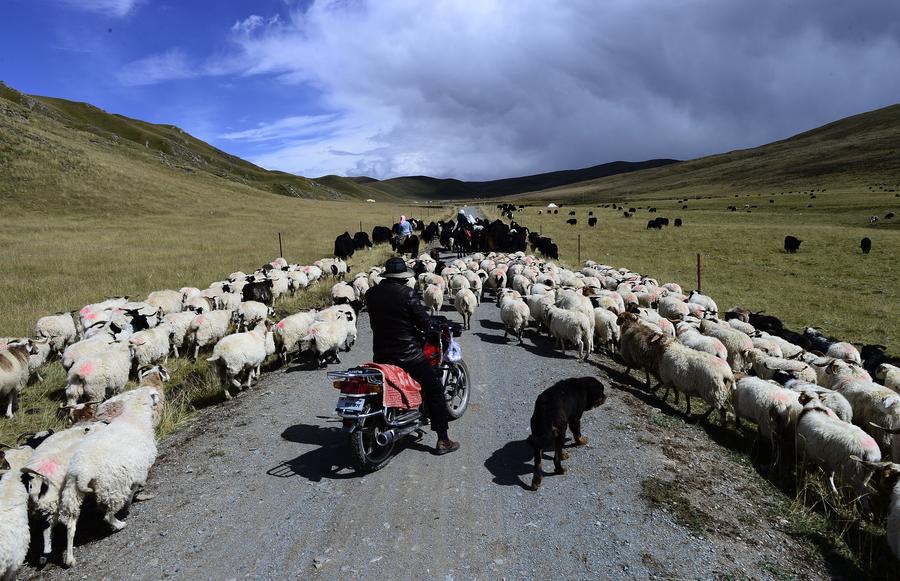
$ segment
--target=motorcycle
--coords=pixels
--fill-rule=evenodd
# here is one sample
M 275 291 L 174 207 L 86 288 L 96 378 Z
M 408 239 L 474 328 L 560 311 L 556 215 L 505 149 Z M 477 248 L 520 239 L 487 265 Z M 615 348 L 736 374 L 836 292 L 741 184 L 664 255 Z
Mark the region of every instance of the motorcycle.
M 422 408 L 414 409 L 403 409 L 385 406 L 383 401 L 384 379 L 382 372 L 374 368 L 357 367 L 342 371 L 327 372 L 327 376 L 340 392 L 336 408 L 337 415 L 342 418 L 344 431 L 350 434 L 352 451 L 357 468 L 371 473 L 387 465 L 393 457 L 395 446 L 406 437 L 416 432 L 421 433 L 425 422 Z M 468 405 L 470 390 L 469 370 L 462 358 L 459 346 L 452 338 L 462 334 L 462 325 L 449 321 L 445 316 L 432 316 L 424 347 L 425 354 L 444 387 L 446 408 L 452 421 L 463 416 Z

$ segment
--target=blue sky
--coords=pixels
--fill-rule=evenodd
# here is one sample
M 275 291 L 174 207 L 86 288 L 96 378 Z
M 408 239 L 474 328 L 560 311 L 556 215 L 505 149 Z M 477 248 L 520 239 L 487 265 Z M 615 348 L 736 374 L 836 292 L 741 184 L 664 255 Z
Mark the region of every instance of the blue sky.
M 900 1 L 878 0 L 856 3 L 813 0 L 683 0 L 241 0 L 0 0 L 0 80 L 21 91 L 89 102 L 106 110 L 153 122 L 174 124 L 218 147 L 267 167 L 312 176 L 327 174 L 387 176 L 419 174 L 484 179 L 586 166 L 609 161 L 673 157 L 683 159 L 766 143 L 836 119 L 900 101 Z

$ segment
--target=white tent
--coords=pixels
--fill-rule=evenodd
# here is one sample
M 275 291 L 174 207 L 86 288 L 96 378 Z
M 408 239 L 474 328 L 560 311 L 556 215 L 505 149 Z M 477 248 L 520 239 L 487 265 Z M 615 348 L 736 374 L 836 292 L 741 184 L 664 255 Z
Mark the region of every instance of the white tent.
M 370 203 L 374 203 L 376 201 L 373 199 L 367 199 L 366 202 Z
M 555 203 L 551 203 L 546 206 L 549 208 L 558 208 L 558 207 Z

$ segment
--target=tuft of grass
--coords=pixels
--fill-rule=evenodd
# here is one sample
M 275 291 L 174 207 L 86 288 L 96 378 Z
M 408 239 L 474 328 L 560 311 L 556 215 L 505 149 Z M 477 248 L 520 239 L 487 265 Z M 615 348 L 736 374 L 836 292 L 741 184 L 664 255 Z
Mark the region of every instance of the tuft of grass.
M 705 533 L 715 526 L 715 518 L 693 505 L 681 488 L 683 484 L 677 481 L 669 481 L 654 477 L 649 477 L 642 480 L 641 485 L 641 496 L 651 503 L 665 508 L 675 519 L 681 525 L 697 533 Z

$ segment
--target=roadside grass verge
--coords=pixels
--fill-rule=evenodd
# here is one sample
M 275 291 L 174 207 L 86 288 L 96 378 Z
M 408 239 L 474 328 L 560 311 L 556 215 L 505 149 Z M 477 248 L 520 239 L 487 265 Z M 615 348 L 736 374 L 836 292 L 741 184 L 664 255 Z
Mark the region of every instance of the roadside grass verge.
M 661 400 L 662 391 L 655 400 L 641 383 L 639 389 L 647 394 L 645 401 L 662 411 L 651 416 L 650 421 L 667 432 L 702 431 L 720 447 L 722 453 L 736 463 L 750 467 L 756 476 L 755 487 L 767 493 L 767 503 L 759 503 L 765 519 L 779 524 L 780 529 L 810 546 L 824 558 L 833 574 L 842 578 L 894 579 L 895 564 L 885 540 L 886 501 L 890 491 L 868 496 L 872 512 L 866 513 L 847 488 L 839 489 L 841 494 L 836 497 L 831 490 L 826 475 L 818 468 L 796 462 L 792 445 L 782 451 L 780 462 L 774 466 L 768 441 L 759 439 L 755 426 L 744 420 L 738 428 L 730 418 L 727 427 L 720 426 L 714 412 L 707 423 L 698 418 L 708 408 L 697 398 L 693 398 L 692 418 L 687 419 L 685 397 L 676 405 L 671 393 L 665 402 Z M 703 482 L 693 482 L 690 474 L 671 480 L 650 476 L 642 481 L 642 495 L 648 502 L 665 508 L 683 526 L 700 534 L 716 525 L 716 517 L 691 499 L 691 493 L 699 490 Z M 758 504 L 759 498 L 747 498 Z

